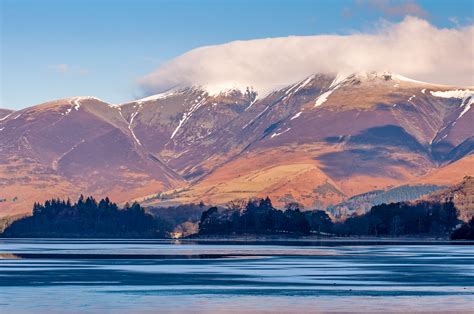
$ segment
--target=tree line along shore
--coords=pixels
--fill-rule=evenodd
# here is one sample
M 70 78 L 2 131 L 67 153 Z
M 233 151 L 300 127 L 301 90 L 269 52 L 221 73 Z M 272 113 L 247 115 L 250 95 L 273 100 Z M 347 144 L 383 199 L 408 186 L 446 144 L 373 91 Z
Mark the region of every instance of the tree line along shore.
M 87 197 L 81 196 L 77 201 L 54 199 L 34 204 L 32 214 L 9 223 L 2 232 L 3 237 L 37 237 L 112 238 L 142 238 L 219 237 L 223 238 L 245 236 L 305 237 L 311 236 L 324 237 L 414 237 L 464 239 L 474 239 L 474 217 L 468 223 L 460 220 L 458 211 L 452 202 L 433 202 L 427 201 L 390 203 L 373 206 L 367 213 L 347 218 L 343 221 L 334 221 L 324 210 L 303 210 L 300 204 L 293 202 L 286 205 L 284 209 L 278 209 L 273 206 L 270 198 L 231 201 L 225 207 L 207 206 L 203 204 L 188 204 L 171 207 L 154 207 L 145 209 L 139 203 L 127 204 L 122 209 L 107 198 L 97 200 L 91 196 Z

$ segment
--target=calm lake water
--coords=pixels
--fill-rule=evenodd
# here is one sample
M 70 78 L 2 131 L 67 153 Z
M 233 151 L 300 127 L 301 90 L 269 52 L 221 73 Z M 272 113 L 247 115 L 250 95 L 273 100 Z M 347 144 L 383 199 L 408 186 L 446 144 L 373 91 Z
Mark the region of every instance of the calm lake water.
M 252 244 L 242 244 L 148 240 L 66 240 L 0 239 L 0 313 L 180 313 L 230 313 L 277 312 L 283 313 L 328 312 L 474 312 L 474 246 L 442 244 L 433 245 L 336 243 L 279 242 Z

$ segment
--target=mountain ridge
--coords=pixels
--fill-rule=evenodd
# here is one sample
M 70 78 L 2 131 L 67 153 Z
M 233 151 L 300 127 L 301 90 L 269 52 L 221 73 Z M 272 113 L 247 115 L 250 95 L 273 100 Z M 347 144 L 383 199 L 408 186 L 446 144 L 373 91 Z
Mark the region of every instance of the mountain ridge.
M 50 197 L 97 193 L 97 197 L 109 195 L 121 202 L 133 199 L 143 200 L 146 204 L 196 202 L 223 203 L 235 198 L 271 195 L 278 206 L 295 199 L 308 207 L 336 204 L 349 197 L 376 189 L 407 184 L 421 180 L 431 183 L 429 178 L 451 165 L 450 173 L 458 173 L 456 161 L 468 161 L 474 150 L 474 135 L 470 126 L 473 116 L 471 108 L 473 91 L 415 81 L 392 73 L 366 72 L 345 76 L 314 74 L 263 97 L 251 88 L 210 94 L 200 86 L 172 90 L 119 105 L 112 105 L 91 96 L 79 96 L 48 102 L 20 110 L 0 121 L 0 175 L 9 185 L 0 189 L 10 201 L 0 203 L 0 215 L 13 214 L 22 211 L 42 194 L 40 190 L 51 189 Z M 469 175 L 464 169 L 452 179 L 444 175 L 433 180 L 442 186 L 454 183 L 461 175 Z M 55 177 L 57 187 L 37 183 Z M 159 198 L 157 194 L 166 195 L 166 200 Z M 11 202 L 15 196 L 21 201 Z

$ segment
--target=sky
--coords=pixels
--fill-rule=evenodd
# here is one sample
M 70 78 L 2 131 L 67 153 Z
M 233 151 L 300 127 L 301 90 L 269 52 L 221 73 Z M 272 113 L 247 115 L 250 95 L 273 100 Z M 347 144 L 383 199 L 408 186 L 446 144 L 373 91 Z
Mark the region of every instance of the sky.
M 20 109 L 54 99 L 83 95 L 95 96 L 114 104 L 122 103 L 145 95 L 153 91 L 145 80 L 158 71 L 160 75 L 153 77 L 154 82 L 163 78 L 176 68 L 169 67 L 169 63 L 176 64 L 177 57 L 199 47 L 223 44 L 234 41 L 296 36 L 371 34 L 384 27 L 406 23 L 407 15 L 427 22 L 436 31 L 440 29 L 464 29 L 474 24 L 474 5 L 472 0 L 443 1 L 439 0 L 397 1 L 384 0 L 306 1 L 232 0 L 228 1 L 206 0 L 197 1 L 185 0 L 166 1 L 124 0 L 0 0 L 0 108 Z M 474 50 L 472 36 L 466 43 L 466 49 Z M 187 69 L 191 66 L 187 60 Z

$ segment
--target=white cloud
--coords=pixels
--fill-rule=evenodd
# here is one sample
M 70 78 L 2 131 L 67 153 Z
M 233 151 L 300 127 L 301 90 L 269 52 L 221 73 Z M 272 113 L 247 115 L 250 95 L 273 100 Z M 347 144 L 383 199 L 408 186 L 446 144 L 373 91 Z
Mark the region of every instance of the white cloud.
M 89 74 L 89 70 L 80 66 L 66 64 L 62 63 L 63 64 L 54 64 L 49 66 L 49 68 L 55 72 L 60 74 L 63 75 L 69 75 L 67 74 L 77 75 L 81 76 Z
M 190 51 L 166 63 L 138 82 L 146 95 L 155 93 L 179 86 L 203 85 L 214 89 L 233 87 L 242 88 L 251 86 L 262 95 L 316 73 L 348 73 L 362 71 L 390 71 L 415 79 L 440 84 L 474 86 L 474 26 L 440 29 L 419 18 L 407 16 L 402 22 L 395 24 L 382 22 L 373 33 L 358 33 L 344 36 L 338 35 L 296 36 L 231 42 L 226 44 L 199 48 Z
M 78 75 L 84 76 L 82 75 L 87 75 L 91 72 L 88 69 L 80 67 L 79 66 L 76 70 Z
M 56 72 L 62 74 L 66 74 L 68 73 L 70 69 L 68 64 L 53 64 L 55 65 L 50 65 L 50 68 Z

